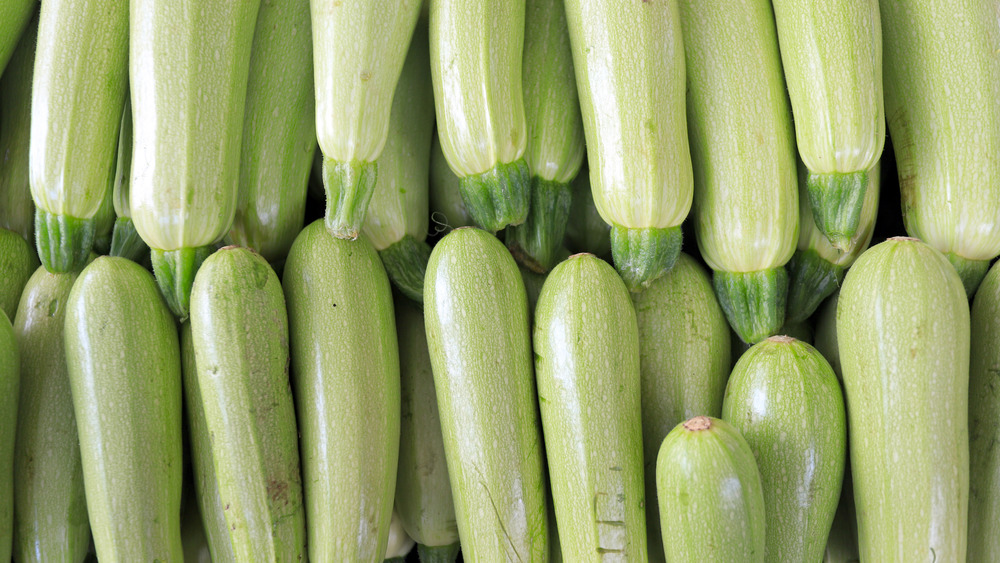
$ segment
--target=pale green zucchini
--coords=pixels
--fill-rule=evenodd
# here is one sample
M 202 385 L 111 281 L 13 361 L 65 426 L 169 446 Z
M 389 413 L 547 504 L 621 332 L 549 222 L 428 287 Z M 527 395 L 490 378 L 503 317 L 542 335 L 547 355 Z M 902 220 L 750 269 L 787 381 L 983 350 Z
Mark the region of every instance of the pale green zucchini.
M 710 279 L 704 270 L 694 259 L 682 252 L 670 272 L 655 281 L 647 289 L 632 295 L 639 335 L 642 399 L 642 423 L 648 550 L 651 561 L 663 561 L 663 545 L 660 535 L 659 509 L 656 500 L 656 459 L 664 438 L 678 424 L 698 414 L 715 417 L 721 417 L 723 397 L 730 370 L 730 330 L 713 291 Z
M 18 414 L 18 403 L 20 380 L 20 363 L 17 337 L 5 312 L 0 312 L 0 398 L 1 412 L 0 421 L 0 494 L 0 550 L 0 561 L 9 561 L 11 556 L 13 528 L 14 492 L 15 439 Z
M 549 553 L 545 471 L 534 379 L 526 293 L 517 266 L 503 244 L 486 231 L 469 227 L 452 231 L 437 243 L 429 260 L 424 290 L 425 323 L 449 474 L 464 560 L 491 560 L 546 561 Z
M 506 236 L 507 245 L 518 261 L 539 272 L 547 272 L 558 263 L 571 207 L 572 195 L 571 183 L 579 171 L 585 153 L 583 128 L 575 79 L 569 35 L 564 6 L 562 0 L 526 0 L 522 76 L 523 96 L 527 133 L 527 142 L 524 157 L 531 177 L 529 211 L 524 223 L 508 229 Z
M 52 274 L 39 267 L 29 281 L 21 298 L 14 327 L 21 356 L 21 383 L 14 457 L 14 479 L 17 484 L 13 497 L 15 516 L 14 541 L 14 559 L 20 562 L 54 562 L 81 563 L 86 555 L 91 539 L 84 488 L 82 462 L 64 344 L 64 328 L 68 297 L 78 273 Z
M 552 494 L 564 560 L 573 561 L 601 561 L 608 557 L 645 562 L 647 558 L 645 504 L 643 469 L 639 339 L 636 316 L 627 288 L 612 267 L 593 255 L 578 254 L 557 265 L 548 276 L 537 304 L 533 338 L 538 395 Z
M 238 561 L 299 561 L 305 558 L 305 517 L 299 461 L 298 436 L 288 372 L 288 324 L 280 281 L 265 259 L 251 250 L 239 247 L 224 247 L 205 260 L 196 277 L 191 296 L 191 322 L 198 383 L 220 499 L 224 507 L 233 552 Z
M 150 248 L 155 278 L 170 308 L 182 322 L 188 317 L 190 291 L 197 269 L 231 227 L 237 204 L 240 156 L 251 47 L 260 0 L 244 0 L 237 2 L 201 2 L 194 0 L 131 0 L 131 38 L 129 65 L 132 86 L 133 152 L 129 198 L 130 210 L 135 229 Z
M 435 232 L 443 232 L 465 226 L 472 226 L 474 222 L 468 211 L 462 198 L 459 186 L 460 180 L 451 169 L 443 153 L 438 135 L 434 133 L 431 151 L 429 196 L 431 215 L 430 219 L 434 224 Z
M 844 400 L 838 381 L 828 363 L 814 347 L 787 336 L 775 336 L 756 344 L 741 357 L 728 380 L 721 418 L 739 430 L 749 445 L 760 471 L 765 505 L 766 525 L 765 560 L 775 562 L 798 561 L 819 561 L 823 555 L 840 496 L 846 458 L 846 418 Z
M 878 171 L 871 168 L 879 161 L 885 141 L 885 129 L 882 81 L 882 39 L 878 0 L 774 0 L 773 5 L 782 63 L 793 113 L 798 152 L 809 171 L 807 185 L 802 187 L 800 195 L 815 218 L 815 226 L 834 248 L 848 252 L 858 233 L 864 229 L 863 217 L 870 182 L 877 181 Z
M 836 325 L 837 310 L 839 299 L 839 292 L 832 295 L 823 305 L 815 317 L 815 346 L 829 362 L 839 380 L 843 379 L 840 359 Z
M 424 316 L 420 309 L 408 299 L 398 298 L 394 301 L 400 363 L 401 415 L 398 469 L 395 493 L 395 510 L 407 534 L 417 542 L 421 561 L 454 561 L 458 551 L 459 537 L 451 488 L 446 460 L 433 377 L 424 326 Z
M 566 231 L 566 243 L 573 252 L 586 252 L 602 258 L 611 259 L 610 227 L 602 218 L 595 204 L 591 188 L 589 171 L 585 169 L 580 172 L 572 183 L 572 189 L 573 193 L 569 220 Z
M 395 563 L 404 563 L 407 555 L 413 548 L 415 544 L 414 540 L 408 535 L 396 511 L 392 511 L 387 544 L 384 561 Z
M 36 7 L 34 0 L 9 0 L 0 4 L 0 73 L 2 75 L 10 59 L 12 59 L 20 38 L 27 28 L 31 17 Z
M 11 57 L 6 70 L 0 76 L 0 228 L 17 232 L 29 242 L 35 255 L 34 217 L 35 209 L 29 185 L 29 149 L 32 81 L 38 24 L 37 11 L 31 10 L 36 14 L 29 22 L 21 39 Z M 0 21 L 8 22 L 3 16 Z
M 337 0 L 310 0 L 315 86 L 317 140 L 324 156 L 323 179 L 327 197 L 326 226 L 338 238 L 356 238 L 365 221 L 366 211 L 375 188 L 378 158 L 387 140 L 392 100 L 421 7 L 421 0 L 370 0 L 362 2 Z
M 615 265 L 630 290 L 637 291 L 671 269 L 680 251 L 682 238 L 681 225 L 691 209 L 693 185 L 691 160 L 684 107 L 685 81 L 685 58 L 677 0 L 622 3 L 616 0 L 565 1 L 589 160 L 589 170 L 595 204 L 603 219 L 611 226 L 611 247 Z
M 966 556 L 969 477 L 968 403 L 970 324 L 968 301 L 960 278 L 943 254 L 919 240 L 900 237 L 887 240 L 864 253 L 848 273 L 840 293 L 837 314 L 837 331 L 849 417 L 850 456 L 858 518 L 859 549 L 862 561 L 964 561 Z
M 384 556 L 397 474 L 400 422 L 400 369 L 390 284 L 374 248 L 363 236 L 353 241 L 337 238 L 325 228 L 323 221 L 315 221 L 304 229 L 295 240 L 285 263 L 283 282 L 289 318 L 292 372 L 298 418 L 305 496 L 309 559 L 315 561 L 381 561 Z
M 522 86 L 522 58 L 525 27 L 525 0 L 430 0 L 429 16 L 431 69 L 439 140 L 449 166 L 459 178 L 461 196 L 473 221 L 484 229 L 494 232 L 525 222 L 530 204 L 530 176 L 524 157 L 527 143 L 527 135 Z
M 130 190 L 133 146 L 133 125 L 130 99 L 126 99 L 119 136 L 116 170 L 112 192 L 114 210 L 116 217 L 113 229 L 109 255 L 120 256 L 138 262 L 143 259 L 149 248 L 139 235 L 131 218 L 131 214 L 129 194 Z
M 763 562 L 765 547 L 765 508 L 760 474 L 749 446 L 738 430 L 726 422 L 713 417 L 698 416 L 677 425 L 664 439 L 657 460 L 656 472 L 658 499 L 663 545 L 667 561 L 717 563 L 746 562 Z
M 17 233 L 0 227 L 0 311 L 4 312 L 9 319 L 14 319 L 23 290 L 26 284 L 39 265 L 37 260 L 28 242 Z
M 735 4 L 725 0 L 680 0 L 687 66 L 688 90 L 688 121 L 696 187 L 694 205 L 695 233 L 702 256 L 714 271 L 713 284 L 728 321 L 742 340 L 751 344 L 776 333 L 784 323 L 787 280 L 784 264 L 792 257 L 798 235 L 798 191 L 791 117 L 781 66 L 771 4 L 765 0 L 752 0 Z
M 303 226 L 309 175 L 316 147 L 315 106 L 310 9 L 310 0 L 292 0 L 287 2 L 261 1 L 251 52 L 244 117 L 237 207 L 227 240 L 233 244 L 252 248 L 273 264 L 283 260 L 296 236 Z
M 180 354 L 175 323 L 150 274 L 136 263 L 120 257 L 100 257 L 84 269 L 74 284 L 67 301 L 64 338 L 71 390 L 79 435 L 88 513 L 98 557 L 102 562 L 181 561 L 180 514 L 182 466 Z
M 424 241 L 427 236 L 429 224 L 428 192 L 431 138 L 434 122 L 433 92 L 430 80 L 428 43 L 426 30 L 421 27 L 415 31 L 393 100 L 388 139 L 378 161 L 378 175 L 362 232 L 378 251 L 391 282 L 410 299 L 421 303 L 423 280 L 431 249 Z
M 1000 253 L 1000 159 L 995 158 L 1000 150 L 1000 57 L 996 56 L 1000 40 L 997 5 L 993 2 L 885 2 L 881 2 L 883 41 L 886 120 L 893 142 L 901 195 L 903 218 L 907 233 L 922 240 L 944 253 L 961 277 L 967 293 L 971 298 L 988 269 L 990 260 Z

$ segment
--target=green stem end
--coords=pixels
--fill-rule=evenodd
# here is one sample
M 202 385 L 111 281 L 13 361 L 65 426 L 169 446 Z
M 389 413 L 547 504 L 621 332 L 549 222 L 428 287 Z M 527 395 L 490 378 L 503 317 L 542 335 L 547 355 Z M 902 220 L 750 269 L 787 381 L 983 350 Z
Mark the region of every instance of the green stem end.
M 35 221 L 36 247 L 41 264 L 51 273 L 64 273 L 78 270 L 85 266 L 89 255 L 93 247 L 96 233 L 96 219 L 80 219 L 64 215 L 57 215 L 36 207 Z
M 133 221 L 127 217 L 118 217 L 115 222 L 110 248 L 110 255 L 115 256 L 124 257 L 137 263 L 141 262 L 148 248 L 136 230 Z
M 367 162 L 357 161 L 343 162 L 324 157 L 323 162 L 323 179 L 327 200 L 325 220 L 327 229 L 337 238 L 353 240 L 357 238 L 365 219 L 368 206 L 374 192 L 377 174 L 377 162 Z
M 633 292 L 640 291 L 671 270 L 680 252 L 683 236 L 680 226 L 665 228 L 628 228 L 612 224 L 610 235 L 611 248 L 614 264 L 629 290 Z
M 188 319 L 190 307 L 190 296 L 195 276 L 203 261 L 217 249 L 213 244 L 194 248 L 185 248 L 169 251 L 150 249 L 150 256 L 156 280 L 165 299 L 170 309 L 178 319 L 182 323 Z
M 380 251 L 379 254 L 388 276 L 394 285 L 408 298 L 418 303 L 423 304 L 423 298 L 422 294 L 424 277 L 431 250 L 428 244 L 423 241 L 419 241 L 411 235 L 406 235 L 399 241 Z
M 491 169 L 480 174 L 463 177 L 459 182 L 460 193 L 466 208 L 477 225 L 490 232 L 494 233 L 510 225 L 519 225 L 527 219 L 530 202 L 530 193 L 531 181 L 527 165 L 523 158 L 507 164 L 499 163 Z
M 970 299 L 974 296 L 979 286 L 985 277 L 989 269 L 990 264 L 990 260 L 973 260 L 962 257 L 954 253 L 946 253 L 945 256 L 957 271 L 961 279 L 967 295 Z
M 868 185 L 868 171 L 860 171 L 851 173 L 809 174 L 807 181 L 807 191 L 816 226 L 835 248 L 845 252 L 849 250 L 851 240 L 857 231 Z
M 778 333 L 784 324 L 786 300 L 788 289 L 788 276 L 783 266 L 754 272 L 735 272 L 713 271 L 713 285 L 721 306 L 730 325 L 742 341 L 751 344 L 758 342 Z
M 531 179 L 531 202 L 527 218 L 522 224 L 507 229 L 506 243 L 513 256 L 522 264 L 536 273 L 545 273 L 555 266 L 563 246 L 572 200 L 572 192 L 570 184 L 546 180 L 536 176 Z
M 797 250 L 786 266 L 789 281 L 786 311 L 788 323 L 798 323 L 804 321 L 811 316 L 827 297 L 834 293 L 844 279 L 845 269 L 822 258 L 814 249 Z
M 420 563 L 453 563 L 456 561 L 460 547 L 460 543 L 455 543 L 447 546 L 429 546 L 417 544 L 419 559 Z

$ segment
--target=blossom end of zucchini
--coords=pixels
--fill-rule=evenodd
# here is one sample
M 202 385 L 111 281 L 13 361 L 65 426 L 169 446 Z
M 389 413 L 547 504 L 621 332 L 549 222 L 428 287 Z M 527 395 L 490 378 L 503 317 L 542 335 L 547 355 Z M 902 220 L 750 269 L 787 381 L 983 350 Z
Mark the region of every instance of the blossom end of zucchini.
M 990 260 L 975 260 L 962 257 L 953 252 L 945 253 L 946 257 L 958 273 L 962 281 L 967 296 L 971 299 L 974 295 L 988 272 L 990 264 Z
M 408 234 L 400 240 L 378 252 L 391 283 L 407 297 L 417 303 L 423 304 L 423 281 L 431 251 L 430 247 L 425 241 L 420 241 Z
M 470 215 L 477 225 L 490 232 L 494 233 L 510 225 L 519 225 L 526 221 L 529 209 L 531 181 L 527 164 L 522 157 L 510 163 L 500 163 L 483 173 L 460 178 L 459 186 L 462 199 Z
M 417 544 L 417 549 L 420 563 L 454 563 L 457 558 L 460 546 L 459 542 L 454 544 L 443 546 L 428 546 L 421 544 Z
M 215 245 L 208 245 L 194 248 L 183 248 L 168 251 L 156 249 L 150 249 L 150 256 L 156 281 L 169 308 L 181 323 L 188 319 L 190 308 L 190 297 L 195 275 L 205 259 L 215 251 Z
M 81 269 L 86 263 L 95 241 L 97 222 L 95 218 L 83 219 L 50 213 L 36 206 L 35 221 L 36 247 L 41 264 L 51 273 L 65 273 Z
M 850 173 L 808 174 L 807 191 L 816 226 L 836 249 L 847 252 L 853 238 L 858 228 L 868 186 L 868 171 L 860 171 Z
M 531 202 L 526 220 L 521 224 L 507 230 L 507 246 L 517 261 L 536 273 L 546 273 L 557 263 L 560 257 L 569 218 L 572 196 L 571 186 L 567 183 L 546 180 L 534 175 L 531 181 Z
M 147 250 L 147 246 L 138 233 L 131 218 L 127 217 L 118 217 L 115 222 L 110 247 L 110 255 L 115 256 L 123 257 L 139 263 Z
M 679 256 L 683 237 L 681 226 L 662 228 L 629 228 L 618 225 L 612 225 L 610 233 L 611 250 L 615 267 L 631 292 L 639 292 L 670 271 Z
M 325 221 L 327 229 L 337 238 L 353 240 L 357 238 L 364 222 L 370 200 L 374 192 L 377 175 L 377 162 L 350 161 L 345 162 L 323 157 L 323 179 L 327 201 Z
M 786 311 L 788 323 L 799 323 L 810 317 L 828 296 L 834 293 L 844 279 L 845 268 L 825 260 L 813 249 L 796 251 L 786 267 L 787 274 L 789 278 Z
M 749 344 L 753 344 L 777 333 L 784 326 L 786 302 L 788 287 L 788 277 L 784 267 L 779 267 L 751 272 L 729 272 L 717 270 L 713 274 L 713 286 L 727 320 L 740 339 Z

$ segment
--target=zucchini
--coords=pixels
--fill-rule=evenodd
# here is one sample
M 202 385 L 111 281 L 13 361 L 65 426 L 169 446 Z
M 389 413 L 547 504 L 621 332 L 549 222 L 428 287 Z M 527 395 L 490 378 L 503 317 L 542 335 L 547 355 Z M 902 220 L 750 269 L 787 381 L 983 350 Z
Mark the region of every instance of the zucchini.
M 564 6 L 562 0 L 526 0 L 522 79 L 527 141 L 524 157 L 531 177 L 529 212 L 524 223 L 508 229 L 506 236 L 507 245 L 519 262 L 538 272 L 547 272 L 558 263 L 571 207 L 572 193 L 571 183 L 579 171 L 585 151 L 583 130 Z
M 602 219 L 594 201 L 588 170 L 580 172 L 572 183 L 572 198 L 570 216 L 566 231 L 566 243 L 571 250 L 578 253 L 585 252 L 606 259 L 611 259 L 610 226 Z
M 183 322 L 188 317 L 191 286 L 199 266 L 214 250 L 214 244 L 227 233 L 233 221 L 238 195 L 239 164 L 251 47 L 260 0 L 233 2 L 198 2 L 194 0 L 131 0 L 131 41 L 129 59 L 132 89 L 133 151 L 129 198 L 130 210 L 135 229 L 150 248 L 152 265 L 158 284 L 172 312 Z
M 0 561 L 7 561 L 11 558 L 14 502 L 14 461 L 19 389 L 21 376 L 18 343 L 12 324 L 5 313 L 0 313 L 0 397 L 3 397 L 0 422 L 0 493 L 0 556 Z
M 471 218 L 479 226 L 493 232 L 525 222 L 530 204 L 530 182 L 528 166 L 524 158 L 527 136 L 522 85 L 522 58 L 525 27 L 525 0 L 430 0 L 429 16 L 431 69 L 439 140 L 449 166 L 459 178 L 460 193 Z
M 594 201 L 601 216 L 611 227 L 611 248 L 615 265 L 629 289 L 636 292 L 671 269 L 680 251 L 682 238 L 681 225 L 691 209 L 693 187 L 692 168 L 684 106 L 685 64 L 678 1 L 623 3 L 617 0 L 565 1 L 589 160 L 589 169 Z
M 557 265 L 548 276 L 537 304 L 533 337 L 538 394 L 552 494 L 563 558 L 570 561 L 602 560 L 606 557 L 640 561 L 647 560 L 645 498 L 643 485 L 642 422 L 640 414 L 640 355 L 636 316 L 627 288 L 611 266 L 590 254 L 578 254 Z
M 664 557 L 656 495 L 656 458 L 664 438 L 678 424 L 698 414 L 715 417 L 721 417 L 723 397 L 730 370 L 730 330 L 713 291 L 710 279 L 704 270 L 693 258 L 682 252 L 670 272 L 655 281 L 644 291 L 632 295 L 639 335 L 642 399 L 641 404 L 648 546 L 650 559 L 662 561 Z
M 378 176 L 362 232 L 378 251 L 388 275 L 393 284 L 409 298 L 421 303 L 423 280 L 431 248 L 424 242 L 429 228 L 428 193 L 431 137 L 434 123 L 433 94 L 430 82 L 428 42 L 426 30 L 421 27 L 415 31 L 393 100 L 388 139 L 378 161 Z
M 842 380 L 842 373 L 836 327 L 836 320 L 839 297 L 839 291 L 828 299 L 816 315 L 815 326 L 815 346 L 830 364 L 838 378 Z
M 799 195 L 814 218 L 815 227 L 835 249 L 848 253 L 865 224 L 862 218 L 869 198 L 866 194 L 872 181 L 877 181 L 879 170 L 872 170 L 882 154 L 885 138 L 882 75 L 882 38 L 878 0 L 850 0 L 834 2 L 819 0 L 774 0 L 773 5 L 782 63 L 793 113 L 798 152 L 808 169 L 808 180 Z
M 925 242 L 898 236 L 873 247 L 861 256 L 848 273 L 840 293 L 837 314 L 837 332 L 848 408 L 851 464 L 858 518 L 859 548 L 862 561 L 965 561 L 966 553 L 969 486 L 969 454 L 968 413 L 970 322 L 968 303 L 961 279 L 944 255 Z
M 38 25 L 37 11 L 33 8 L 34 14 L 10 59 L 7 69 L 0 76 L 0 229 L 7 229 L 18 233 L 29 242 L 35 255 L 34 215 L 35 209 L 29 185 L 29 150 L 32 80 Z M 0 16 L 4 26 L 10 20 Z
M 663 545 L 667 561 L 732 562 L 763 562 L 765 549 L 765 508 L 760 474 L 749 446 L 739 431 L 725 421 L 713 417 L 697 416 L 677 425 L 664 439 L 657 458 L 656 477 Z
M 97 254 L 102 255 L 109 255 L 113 234 L 113 230 L 116 223 L 116 218 L 113 201 L 113 197 L 114 175 L 112 177 L 100 206 L 94 217 L 95 225 L 95 231 L 92 251 Z
M 122 118 L 118 147 L 116 170 L 112 192 L 114 212 L 116 217 L 113 229 L 109 255 L 120 256 L 140 263 L 149 249 L 138 233 L 131 218 L 131 214 L 129 194 L 130 190 L 133 146 L 133 128 L 131 104 L 127 98 Z
M 4 70 L 14 53 L 22 35 L 28 27 L 31 17 L 35 9 L 35 2 L 31 0 L 10 0 L 0 5 L 0 74 L 3 74 Z
M 778 332 L 784 322 L 788 279 L 783 265 L 792 257 L 798 235 L 798 191 L 792 126 L 770 1 L 756 0 L 736 4 L 723 0 L 680 0 L 688 78 L 688 117 L 695 182 L 694 218 L 696 236 L 703 259 L 714 270 L 713 283 L 721 305 L 731 326 L 744 342 L 752 344 Z
M 424 287 L 425 324 L 446 456 L 463 556 L 467 560 L 498 560 L 545 561 L 549 553 L 549 538 L 543 454 L 533 371 L 526 291 L 514 260 L 501 242 L 484 230 L 468 227 L 454 230 L 441 239 L 432 251 Z
M 407 556 L 415 544 L 414 540 L 408 536 L 396 511 L 394 510 L 391 515 L 390 525 L 387 544 L 384 561 L 395 563 L 404 563 Z
M 294 239 L 303 226 L 309 176 L 316 146 L 315 107 L 310 9 L 309 0 L 293 0 L 289 2 L 261 2 L 252 44 L 244 115 L 239 175 L 238 201 L 232 225 L 226 239 L 233 244 L 252 248 L 273 264 L 283 261 Z
M 883 40 L 886 119 L 894 148 L 906 232 L 940 250 L 958 271 L 968 296 L 972 296 L 988 269 L 990 261 L 1000 253 L 1000 159 L 995 158 L 1000 150 L 1000 58 L 996 57 L 1000 39 L 997 6 L 992 2 L 882 2 L 881 9 Z
M 288 324 L 280 281 L 263 257 L 241 247 L 225 247 L 206 259 L 196 277 L 191 296 L 191 326 L 201 404 L 209 437 L 217 486 L 229 531 L 229 539 L 237 561 L 299 561 L 305 557 L 305 527 L 296 421 L 288 375 Z
M 121 257 L 99 257 L 86 267 L 75 282 L 67 300 L 64 341 L 73 401 L 78 429 L 88 512 L 98 558 L 103 562 L 130 561 L 181 561 L 180 515 L 182 464 L 180 355 L 175 323 L 150 274 L 137 264 Z
M 27 241 L 18 234 L 0 227 L 0 311 L 4 312 L 9 319 L 14 319 L 24 287 L 38 266 L 38 262 Z
M 775 336 L 756 344 L 741 357 L 729 377 L 721 417 L 741 432 L 752 450 L 760 471 L 765 504 L 766 526 L 765 559 L 769 561 L 820 561 L 823 555 L 840 496 L 846 458 L 845 406 L 839 383 L 830 366 L 817 350 L 808 344 L 787 336 Z
M 366 211 L 375 188 L 378 158 L 387 139 L 392 101 L 421 5 L 421 0 L 372 0 L 361 2 L 334 0 L 310 0 L 315 86 L 317 139 L 323 154 L 323 179 L 327 197 L 326 226 L 338 238 L 356 238 L 365 220 Z
M 385 551 L 396 480 L 400 425 L 400 369 L 390 284 L 375 250 L 363 236 L 353 241 L 336 238 L 325 227 L 323 221 L 315 221 L 298 234 L 285 263 L 283 283 L 288 312 L 291 349 L 292 379 L 297 406 L 305 497 L 309 559 L 315 561 L 381 561 Z
M 29 281 L 21 298 L 14 327 L 21 355 L 21 382 L 14 456 L 14 479 L 17 484 L 13 498 L 15 514 L 14 549 L 15 560 L 25 563 L 58 561 L 79 563 L 83 561 L 91 541 L 80 448 L 64 345 L 64 329 L 68 297 L 78 273 L 52 274 L 39 267 Z
M 430 171 L 429 200 L 431 212 L 431 219 L 435 224 L 435 230 L 439 233 L 465 226 L 472 226 L 474 222 L 465 206 L 459 187 L 459 179 L 451 169 L 444 155 L 438 135 L 434 133 L 430 161 Z

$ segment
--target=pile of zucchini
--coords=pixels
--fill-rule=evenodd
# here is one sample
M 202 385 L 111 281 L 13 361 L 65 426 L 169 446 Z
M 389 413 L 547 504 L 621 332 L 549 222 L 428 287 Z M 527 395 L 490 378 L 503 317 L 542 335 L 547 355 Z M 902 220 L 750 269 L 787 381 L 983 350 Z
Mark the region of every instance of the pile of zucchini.
M 1000 250 L 1000 4 L 992 0 L 45 0 L 0 0 L 0 562 L 367 561 L 1000 561 L 1000 266 L 990 267 Z

